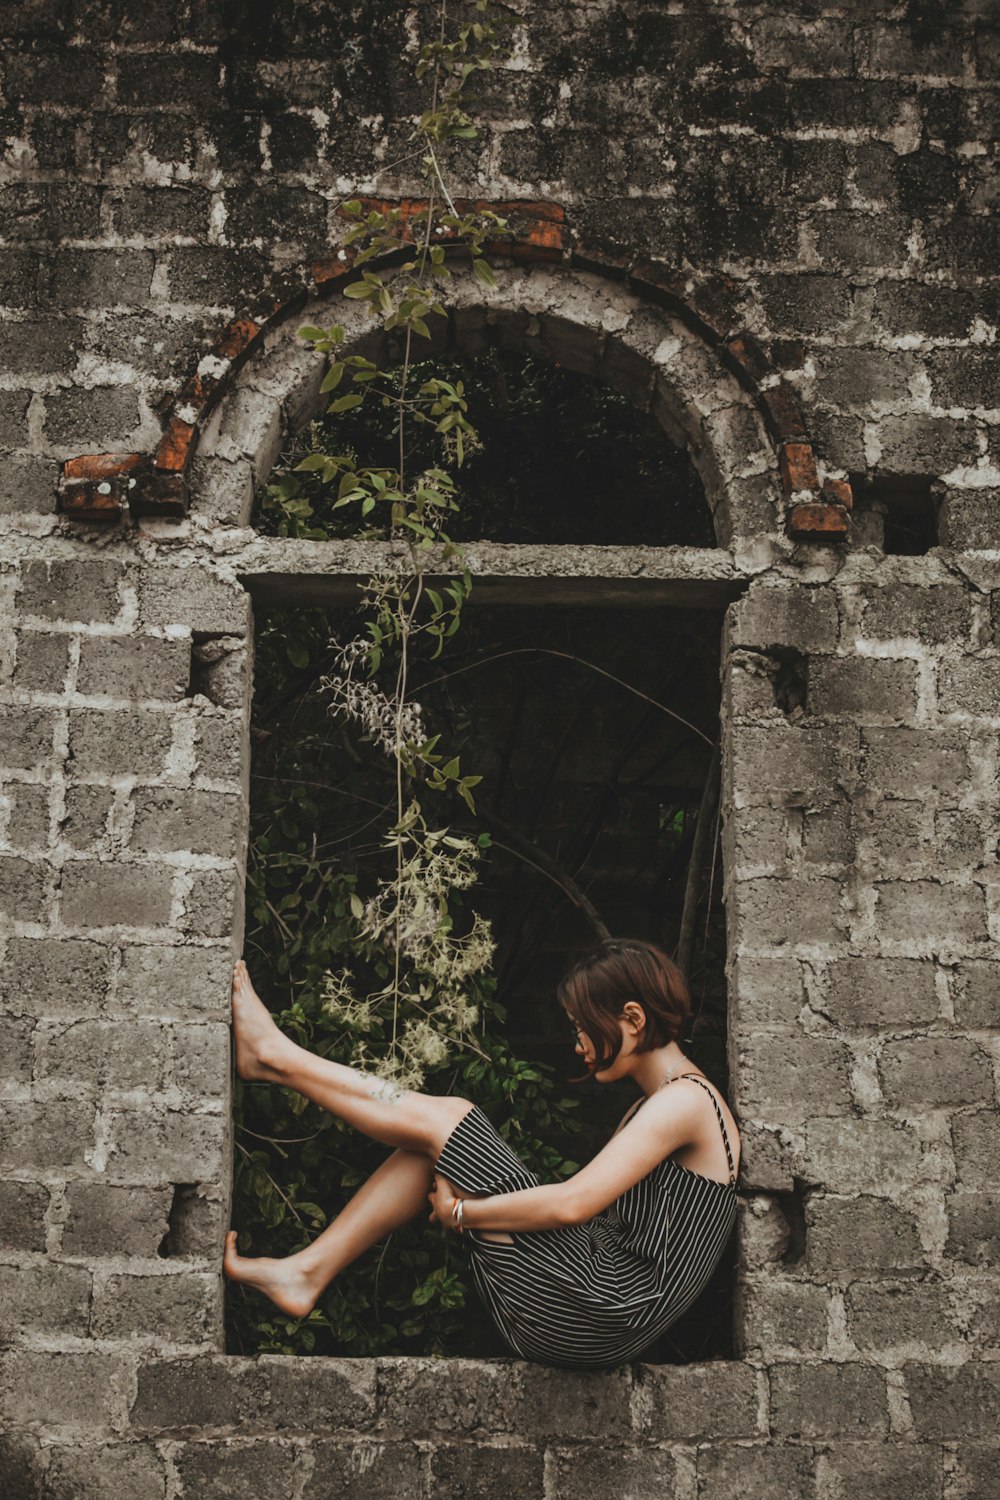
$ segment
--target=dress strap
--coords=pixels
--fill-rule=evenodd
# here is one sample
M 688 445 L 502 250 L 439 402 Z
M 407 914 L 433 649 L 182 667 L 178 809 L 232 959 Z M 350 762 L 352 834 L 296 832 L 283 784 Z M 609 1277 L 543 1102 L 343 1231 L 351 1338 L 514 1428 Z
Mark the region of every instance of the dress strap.
M 692 1073 L 678 1075 L 673 1081 L 680 1081 L 680 1079 L 689 1079 L 699 1084 L 710 1096 L 719 1122 L 726 1151 L 730 1174 L 730 1186 L 735 1186 L 736 1180 L 736 1173 L 733 1156 L 727 1131 L 723 1116 L 713 1090 L 700 1075 Z

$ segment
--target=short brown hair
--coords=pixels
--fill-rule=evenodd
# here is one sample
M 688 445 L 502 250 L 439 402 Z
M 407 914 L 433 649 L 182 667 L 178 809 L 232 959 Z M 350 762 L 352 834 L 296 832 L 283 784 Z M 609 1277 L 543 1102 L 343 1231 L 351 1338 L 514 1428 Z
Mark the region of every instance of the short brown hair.
M 621 1034 L 617 1023 L 627 1002 L 641 1003 L 647 1017 L 638 1050 L 645 1051 L 677 1040 L 691 1011 L 690 995 L 684 975 L 668 956 L 654 944 L 638 939 L 608 939 L 578 959 L 557 984 L 557 998 L 565 1010 L 570 1013 L 593 1043 L 596 1056 L 590 1072 L 598 1072 L 612 1065 L 621 1050 Z

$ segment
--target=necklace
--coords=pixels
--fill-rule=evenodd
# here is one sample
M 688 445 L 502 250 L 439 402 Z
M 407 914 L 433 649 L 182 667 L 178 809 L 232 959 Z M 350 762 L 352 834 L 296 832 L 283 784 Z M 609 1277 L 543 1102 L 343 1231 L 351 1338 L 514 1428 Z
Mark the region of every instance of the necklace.
M 668 1070 L 666 1075 L 654 1091 L 657 1092 L 672 1081 L 676 1073 L 677 1069 L 672 1067 L 667 1069 Z

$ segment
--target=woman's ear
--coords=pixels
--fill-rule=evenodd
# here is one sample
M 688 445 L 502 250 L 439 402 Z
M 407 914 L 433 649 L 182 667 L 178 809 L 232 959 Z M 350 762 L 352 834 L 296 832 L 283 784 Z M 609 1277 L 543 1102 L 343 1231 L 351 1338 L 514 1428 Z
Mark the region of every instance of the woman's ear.
M 627 1002 L 623 1009 L 623 1017 L 637 1035 L 644 1030 L 646 1023 L 645 1013 L 642 1006 L 637 1002 Z

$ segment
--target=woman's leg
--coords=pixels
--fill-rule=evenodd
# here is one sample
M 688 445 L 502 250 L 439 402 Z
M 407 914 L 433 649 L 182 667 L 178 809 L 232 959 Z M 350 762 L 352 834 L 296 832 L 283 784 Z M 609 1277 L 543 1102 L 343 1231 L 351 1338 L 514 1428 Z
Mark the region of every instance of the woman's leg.
M 295 1317 L 306 1316 L 330 1281 L 366 1250 L 415 1216 L 427 1204 L 433 1167 L 428 1155 L 397 1149 L 373 1174 L 326 1229 L 307 1248 L 283 1259 L 241 1257 L 236 1251 L 234 1231 L 227 1235 L 224 1269 L 229 1278 L 246 1283 L 262 1291 L 283 1310 Z
M 378 1142 L 436 1159 L 454 1128 L 473 1106 L 469 1101 L 451 1096 L 436 1097 L 400 1089 L 389 1082 L 341 1064 L 314 1056 L 283 1035 L 253 989 L 245 963 L 236 963 L 233 985 L 233 1014 L 237 1070 L 243 1079 L 270 1082 L 289 1086 Z

